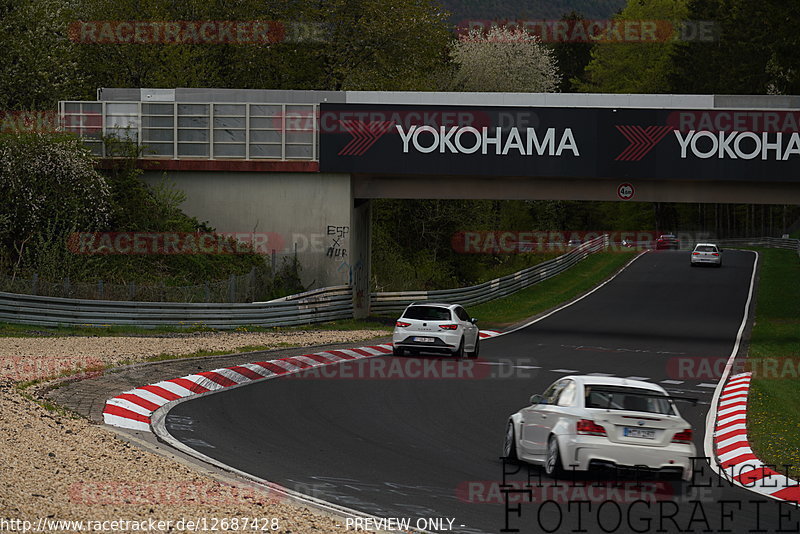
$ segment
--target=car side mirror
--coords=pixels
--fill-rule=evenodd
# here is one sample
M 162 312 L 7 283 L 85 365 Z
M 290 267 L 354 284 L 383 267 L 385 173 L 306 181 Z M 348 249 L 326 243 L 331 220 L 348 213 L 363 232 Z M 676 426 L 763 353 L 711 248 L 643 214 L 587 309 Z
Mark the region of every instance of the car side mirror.
M 543 401 L 543 396 L 540 394 L 535 394 L 530 397 L 529 401 L 531 405 L 535 405 L 541 403 L 542 399 Z
M 477 324 L 478 320 L 475 318 L 471 318 L 470 321 L 473 324 Z

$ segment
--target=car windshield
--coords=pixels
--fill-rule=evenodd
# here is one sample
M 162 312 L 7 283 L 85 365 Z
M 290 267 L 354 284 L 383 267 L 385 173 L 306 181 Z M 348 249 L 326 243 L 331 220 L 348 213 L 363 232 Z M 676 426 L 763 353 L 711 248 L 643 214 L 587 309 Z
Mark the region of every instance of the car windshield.
M 404 313 L 403 318 L 434 321 L 447 321 L 451 320 L 451 314 L 449 309 L 441 307 L 431 306 L 410 306 Z
M 698 246 L 696 247 L 696 251 L 701 252 L 716 252 L 717 250 L 715 246 L 711 246 L 705 245 L 707 246 Z
M 657 392 L 636 388 L 585 385 L 585 407 L 615 410 L 634 411 L 670 415 L 675 414 L 671 401 L 665 396 Z

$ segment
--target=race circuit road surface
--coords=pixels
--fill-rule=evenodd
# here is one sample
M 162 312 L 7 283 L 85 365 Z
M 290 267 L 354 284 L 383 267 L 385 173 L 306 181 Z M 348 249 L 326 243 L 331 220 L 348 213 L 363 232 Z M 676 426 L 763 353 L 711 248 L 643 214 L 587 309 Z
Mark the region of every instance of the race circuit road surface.
M 686 251 L 658 251 L 645 254 L 609 283 L 582 300 L 526 328 L 483 343 L 479 362 L 461 364 L 440 356 L 381 357 L 270 380 L 185 402 L 172 409 L 165 422 L 171 435 L 197 451 L 243 471 L 327 501 L 381 517 L 420 519 L 450 518 L 453 532 L 492 533 L 507 529 L 529 532 L 774 532 L 780 528 L 796 529 L 800 515 L 791 507 L 723 482 L 701 461 L 694 486 L 681 481 L 647 478 L 640 487 L 635 481 L 597 473 L 555 482 L 532 466 L 507 477 L 505 489 L 522 489 L 530 481 L 529 492 L 504 493 L 501 451 L 507 418 L 558 378 L 570 374 L 598 373 L 658 382 L 674 395 L 697 398 L 699 404 L 681 403 L 678 408 L 692 424 L 698 453 L 702 457 L 706 415 L 722 365 L 731 353 L 744 312 L 755 256 L 751 252 L 725 251 L 723 268 L 690 268 Z

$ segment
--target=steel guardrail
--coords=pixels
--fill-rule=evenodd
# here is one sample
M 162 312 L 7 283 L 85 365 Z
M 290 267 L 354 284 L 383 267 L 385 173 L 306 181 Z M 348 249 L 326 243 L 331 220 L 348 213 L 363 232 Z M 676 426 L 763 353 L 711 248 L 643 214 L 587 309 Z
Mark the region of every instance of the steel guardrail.
M 125 325 L 147 328 L 204 326 L 212 328 L 227 329 L 243 326 L 290 326 L 353 318 L 353 287 L 344 285 L 317 289 L 265 302 L 243 303 L 194 303 L 115 301 L 50 297 L 0 292 L 0 322 L 18 323 L 42 326 L 102 326 Z M 370 312 L 378 315 L 400 313 L 409 303 L 417 301 L 446 301 L 471 306 L 507 296 L 565 271 L 590 255 L 609 246 L 607 235 L 582 244 L 560 256 L 521 271 L 470 287 L 427 291 L 382 292 L 372 293 L 370 297 Z M 753 246 L 794 250 L 800 255 L 800 240 L 764 237 L 713 240 L 722 247 Z

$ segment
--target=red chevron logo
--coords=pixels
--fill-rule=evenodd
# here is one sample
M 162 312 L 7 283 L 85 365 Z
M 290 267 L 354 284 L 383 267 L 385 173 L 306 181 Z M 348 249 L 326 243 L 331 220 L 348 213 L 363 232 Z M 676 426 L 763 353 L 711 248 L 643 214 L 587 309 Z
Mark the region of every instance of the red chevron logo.
M 615 127 L 623 134 L 630 143 L 628 147 L 614 159 L 617 161 L 639 161 L 645 157 L 664 137 L 674 129 L 672 126 L 650 126 L 646 128 L 641 126 L 624 126 L 616 125 Z
M 363 155 L 381 137 L 394 125 L 394 121 L 374 121 L 367 124 L 361 121 L 355 120 L 340 120 L 341 126 L 352 135 L 353 139 L 339 151 L 338 155 L 355 156 Z

